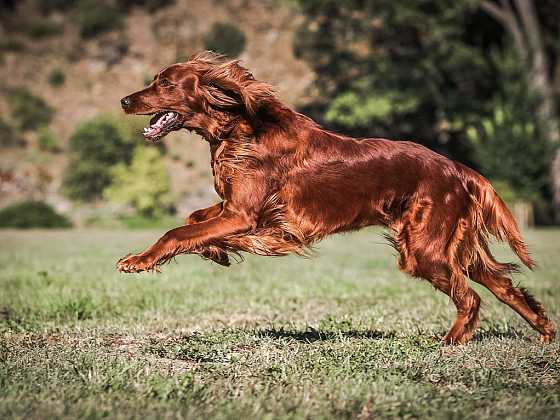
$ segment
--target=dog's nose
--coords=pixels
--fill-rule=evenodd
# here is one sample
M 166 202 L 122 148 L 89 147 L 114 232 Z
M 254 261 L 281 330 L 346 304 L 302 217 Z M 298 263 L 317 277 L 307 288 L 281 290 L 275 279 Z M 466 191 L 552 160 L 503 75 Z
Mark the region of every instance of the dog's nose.
M 123 109 L 126 109 L 130 107 L 131 103 L 130 97 L 125 97 L 121 99 L 121 105 Z

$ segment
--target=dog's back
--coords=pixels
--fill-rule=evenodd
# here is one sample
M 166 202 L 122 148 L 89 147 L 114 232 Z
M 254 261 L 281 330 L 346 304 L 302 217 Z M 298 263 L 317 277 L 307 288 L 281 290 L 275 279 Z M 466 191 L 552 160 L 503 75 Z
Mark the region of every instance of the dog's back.
M 150 141 L 159 140 L 172 131 L 185 128 L 200 134 L 210 143 L 216 190 L 223 201 L 196 212 L 187 219 L 187 225 L 169 231 L 143 253 L 128 256 L 117 262 L 118 269 L 127 272 L 151 271 L 180 253 L 195 253 L 224 265 L 229 265 L 228 254 L 244 251 L 262 255 L 302 254 L 314 242 L 329 234 L 379 224 L 389 227 L 391 244 L 399 251 L 399 269 L 414 276 L 424 278 L 452 299 L 458 309 L 455 323 L 443 340 L 448 343 L 464 343 L 470 339 L 478 322 L 480 299 L 468 282 L 469 277 L 485 286 L 501 300 L 520 313 L 546 342 L 554 339 L 555 329 L 542 307 L 526 290 L 513 287 L 510 276 L 516 265 L 497 262 L 490 252 L 487 242 L 489 234 L 508 241 L 521 260 L 531 268 L 533 264 L 512 215 L 485 178 L 469 169 L 414 143 L 376 139 L 356 140 L 324 130 L 311 120 L 283 105 L 270 86 L 255 79 L 250 72 L 236 61 L 210 53 L 193 56 L 187 63 L 172 65 L 158 73 L 149 86 L 122 99 L 122 108 L 130 114 L 155 114 L 143 135 Z

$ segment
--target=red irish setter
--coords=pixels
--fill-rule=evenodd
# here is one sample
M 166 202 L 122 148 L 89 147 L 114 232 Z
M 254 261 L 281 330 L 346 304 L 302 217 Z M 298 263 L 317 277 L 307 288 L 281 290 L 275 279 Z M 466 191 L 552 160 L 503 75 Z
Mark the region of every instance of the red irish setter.
M 122 99 L 121 104 L 126 113 L 154 115 L 144 133 L 146 140 L 157 141 L 172 131 L 184 128 L 196 132 L 209 143 L 215 189 L 223 201 L 208 208 L 194 211 L 183 226 L 170 230 L 144 252 L 121 259 L 117 264 L 118 270 L 129 273 L 153 270 L 178 254 L 195 253 L 225 266 L 229 265 L 228 254 L 243 251 L 266 256 L 277 256 L 292 253 L 304 254 L 310 245 L 330 234 L 358 229 L 372 225 L 384 225 L 391 233 L 388 238 L 399 254 L 398 267 L 410 275 L 423 278 L 452 299 L 457 309 L 457 318 L 443 342 L 461 344 L 470 340 L 479 321 L 480 298 L 469 285 L 468 278 L 487 287 L 496 297 L 516 311 L 540 334 L 541 341 L 549 342 L 555 338 L 555 327 L 540 304 L 524 289 L 513 286 L 510 277 L 517 265 L 496 261 L 488 247 L 489 234 L 507 242 L 528 268 L 535 267 L 511 213 L 486 179 L 474 171 L 412 142 L 377 139 L 354 139 L 324 130 L 313 121 L 282 104 L 269 85 L 256 80 L 247 69 L 216 54 L 206 52 L 194 56 L 185 63 L 171 65 L 158 73 L 148 87 Z

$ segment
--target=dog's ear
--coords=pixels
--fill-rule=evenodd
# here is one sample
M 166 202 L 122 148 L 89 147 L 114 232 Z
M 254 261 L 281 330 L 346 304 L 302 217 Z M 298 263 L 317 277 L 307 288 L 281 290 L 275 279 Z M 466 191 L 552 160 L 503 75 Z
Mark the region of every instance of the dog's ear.
M 205 91 L 205 96 L 210 105 L 230 110 L 241 109 L 251 118 L 255 118 L 259 111 L 276 100 L 273 90 L 268 84 L 256 81 L 251 73 L 246 69 L 240 65 L 238 61 L 230 61 L 214 67 L 204 74 L 203 81 L 204 85 L 201 90 Z
M 204 93 L 200 87 L 200 81 L 198 75 L 189 75 L 181 82 L 182 88 L 186 95 L 189 103 L 194 109 L 201 110 L 204 108 L 205 104 L 202 98 L 204 95 Z
M 197 76 L 191 74 L 184 78 L 181 83 L 184 90 L 191 95 L 195 96 L 199 94 L 199 80 Z

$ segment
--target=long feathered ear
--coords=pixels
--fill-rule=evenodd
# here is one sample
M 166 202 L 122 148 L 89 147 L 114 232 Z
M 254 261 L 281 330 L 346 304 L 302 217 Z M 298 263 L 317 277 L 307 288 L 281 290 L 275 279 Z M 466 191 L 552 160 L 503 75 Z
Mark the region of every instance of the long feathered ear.
M 247 69 L 240 65 L 238 60 L 228 61 L 223 61 L 222 57 L 214 55 L 210 55 L 212 59 L 207 68 L 201 75 L 201 84 L 200 88 L 209 104 L 213 106 L 229 110 L 244 110 L 247 115 L 252 118 L 256 118 L 260 111 L 270 105 L 279 102 L 271 86 L 265 83 L 255 80 L 253 76 Z

